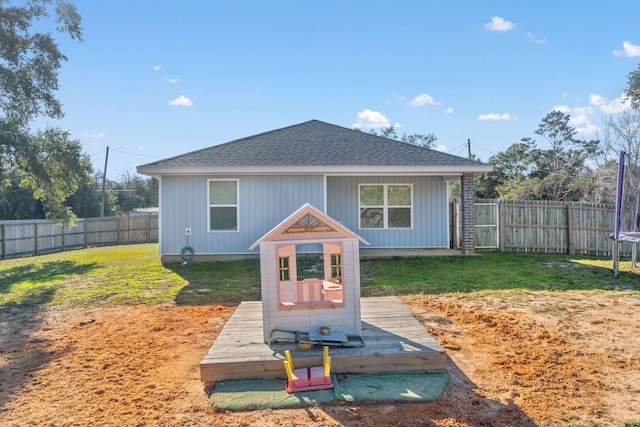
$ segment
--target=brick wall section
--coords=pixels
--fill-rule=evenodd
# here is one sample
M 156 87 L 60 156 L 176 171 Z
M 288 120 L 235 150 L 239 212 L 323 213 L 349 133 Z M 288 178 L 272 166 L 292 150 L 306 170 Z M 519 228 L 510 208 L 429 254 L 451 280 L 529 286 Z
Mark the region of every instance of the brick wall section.
M 474 254 L 475 240 L 475 231 L 474 227 L 475 223 L 474 204 L 475 195 L 474 188 L 473 174 L 464 174 L 461 178 L 461 245 L 462 253 L 466 255 Z

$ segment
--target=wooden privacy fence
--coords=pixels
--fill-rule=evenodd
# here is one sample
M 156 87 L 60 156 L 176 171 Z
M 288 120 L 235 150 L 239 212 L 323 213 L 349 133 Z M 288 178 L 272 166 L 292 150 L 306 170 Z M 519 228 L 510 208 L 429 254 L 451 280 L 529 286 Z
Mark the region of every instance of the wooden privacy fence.
M 488 200 L 480 199 L 475 202 L 475 223 L 476 249 L 498 249 L 502 251 L 511 251 L 577 253 L 596 255 L 612 255 L 612 241 L 610 237 L 614 230 L 615 210 L 613 206 L 578 202 L 524 201 Z M 135 216 L 81 219 L 72 227 L 66 227 L 43 220 L 0 221 L 0 259 L 36 255 L 83 247 L 158 242 L 158 214 Z M 459 235 L 458 214 L 458 202 L 451 202 L 451 234 L 453 247 Z M 626 256 L 632 253 L 631 242 L 621 242 L 621 254 Z M 625 212 L 626 218 L 621 219 L 623 224 L 629 224 L 632 213 Z M 623 230 L 630 229 L 623 225 Z
M 135 216 L 79 219 L 73 227 L 67 227 L 44 220 L 0 221 L 0 259 L 37 255 L 85 247 L 158 242 L 158 214 Z
M 475 219 L 476 248 L 495 248 L 504 251 L 517 251 L 575 253 L 597 255 L 612 255 L 612 241 L 609 236 L 614 232 L 615 212 L 614 206 L 577 202 L 527 201 L 477 200 L 475 206 Z M 632 249 L 631 244 L 624 242 L 621 249 L 623 253 L 630 254 Z M 623 224 L 627 222 L 623 217 Z

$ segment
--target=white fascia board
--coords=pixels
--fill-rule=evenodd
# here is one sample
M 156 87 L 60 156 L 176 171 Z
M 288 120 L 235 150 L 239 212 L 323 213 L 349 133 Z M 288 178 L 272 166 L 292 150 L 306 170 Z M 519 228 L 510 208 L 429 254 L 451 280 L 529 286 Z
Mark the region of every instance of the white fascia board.
M 418 165 L 396 166 L 374 166 L 283 166 L 211 167 L 152 167 L 138 167 L 138 173 L 156 177 L 162 175 L 194 175 L 227 174 L 257 175 L 270 174 L 305 174 L 344 175 L 437 175 L 460 175 L 464 173 L 483 174 L 493 171 L 493 166 L 487 165 L 441 166 L 424 166 Z

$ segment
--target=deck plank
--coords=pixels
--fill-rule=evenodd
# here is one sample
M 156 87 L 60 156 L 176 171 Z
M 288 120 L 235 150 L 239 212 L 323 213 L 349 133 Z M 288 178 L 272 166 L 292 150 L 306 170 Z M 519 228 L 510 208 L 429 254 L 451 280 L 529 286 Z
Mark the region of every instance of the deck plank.
M 361 299 L 362 337 L 366 346 L 351 348 L 331 347 L 332 369 L 334 373 L 359 373 L 446 370 L 446 352 L 413 316 L 397 297 L 375 297 Z M 297 367 L 306 367 L 321 364 L 322 350 L 319 346 L 308 350 L 301 350 L 294 344 L 280 343 L 269 346 L 263 343 L 261 301 L 249 301 L 240 304 L 200 363 L 201 379 L 205 382 L 211 382 L 234 379 L 286 377 L 283 366 L 284 350 L 290 349 Z

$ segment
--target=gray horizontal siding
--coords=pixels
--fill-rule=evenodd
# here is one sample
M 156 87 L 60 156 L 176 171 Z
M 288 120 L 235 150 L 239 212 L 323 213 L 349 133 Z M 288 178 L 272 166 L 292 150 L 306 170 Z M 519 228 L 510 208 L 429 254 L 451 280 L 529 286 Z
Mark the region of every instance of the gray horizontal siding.
M 161 227 L 160 254 L 179 254 L 187 242 L 185 228 L 192 228 L 192 234 L 189 238 L 189 243 L 197 254 L 236 254 L 251 253 L 248 249 L 252 244 L 300 207 L 307 202 L 322 210 L 324 206 L 324 180 L 322 175 L 280 175 L 276 176 L 163 176 L 161 182 Z M 207 179 L 239 179 L 239 230 L 235 232 L 209 232 L 207 220 L 207 196 L 208 192 Z
M 330 176 L 327 180 L 327 214 L 332 217 L 367 240 L 372 248 L 414 248 L 449 247 L 447 186 L 441 177 L 382 176 L 358 177 Z M 359 229 L 359 217 L 358 185 L 363 183 L 400 184 L 413 184 L 413 229 L 387 229 L 383 230 Z

